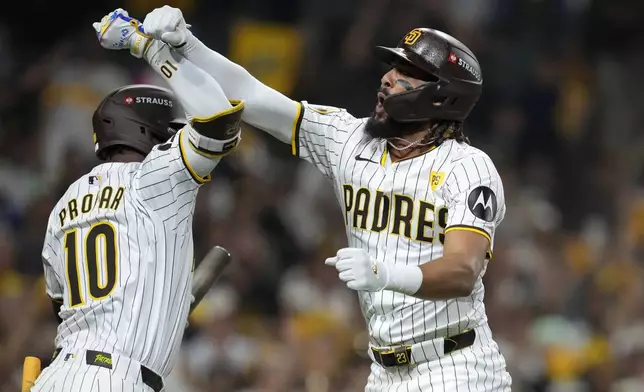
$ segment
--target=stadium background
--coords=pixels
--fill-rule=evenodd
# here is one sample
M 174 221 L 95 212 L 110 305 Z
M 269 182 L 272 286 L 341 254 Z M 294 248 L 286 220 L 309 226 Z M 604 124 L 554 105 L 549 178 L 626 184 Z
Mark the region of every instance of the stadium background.
M 369 115 L 383 70 L 369 52 L 375 43 L 392 45 L 412 27 L 429 26 L 445 30 L 472 47 L 482 64 L 485 92 L 466 127 L 472 142 L 493 157 L 505 184 L 508 214 L 497 235 L 495 255 L 485 278 L 487 310 L 495 336 L 508 360 L 515 391 L 622 392 L 644 391 L 644 200 L 642 193 L 644 99 L 640 98 L 644 79 L 644 3 L 624 0 L 256 0 L 220 1 L 178 0 L 167 3 L 182 7 L 196 34 L 211 47 L 237 60 L 263 81 L 294 98 L 348 108 L 355 115 Z M 289 156 L 289 147 L 249 130 L 239 150 L 218 166 L 212 183 L 201 190 L 195 221 L 196 254 L 202 257 L 211 245 L 222 244 L 236 256 L 224 282 L 208 297 L 192 319 L 176 370 L 168 381 L 167 391 L 205 392 L 234 391 L 360 391 L 368 372 L 363 324 L 354 294 L 340 284 L 334 270 L 324 266 L 323 260 L 345 244 L 342 216 L 327 182 L 312 167 Z M 0 16 L 0 391 L 17 392 L 20 366 L 25 353 L 49 357 L 56 328 L 42 287 L 40 252 L 49 209 L 67 185 L 94 165 L 90 116 L 102 97 L 117 86 L 138 82 L 160 83 L 144 64 L 123 53 L 106 52 L 97 45 L 90 23 L 119 5 L 138 18 L 162 2 L 152 0 L 69 2 L 22 0 Z

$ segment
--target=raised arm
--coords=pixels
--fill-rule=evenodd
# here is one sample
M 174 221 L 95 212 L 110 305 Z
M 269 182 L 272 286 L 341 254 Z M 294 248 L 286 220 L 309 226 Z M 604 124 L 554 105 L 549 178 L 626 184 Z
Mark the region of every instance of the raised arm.
M 334 177 L 341 152 L 349 139 L 360 127 L 362 120 L 357 120 L 345 110 L 333 107 L 311 105 L 306 102 L 296 102 L 260 82 L 245 69 L 204 45 L 187 28 L 180 10 L 167 6 L 156 9 L 146 16 L 144 24 L 147 33 L 173 46 L 174 50 L 205 73 L 216 79 L 229 99 L 242 99 L 247 103 L 242 117 L 245 122 L 270 134 L 282 142 L 291 144 L 291 153 L 310 162 L 328 177 Z
M 300 103 L 292 100 L 284 95 L 260 82 L 242 67 L 234 63 L 218 53 L 210 49 L 199 40 L 187 29 L 180 9 L 165 6 L 154 10 L 148 14 L 143 23 L 147 33 L 172 45 L 175 50 L 199 68 L 217 80 L 226 95 L 233 99 L 243 99 L 246 103 L 246 109 L 243 117 L 244 121 L 267 132 L 284 143 L 290 143 L 295 128 L 302 111 Z
M 182 149 L 182 157 L 191 172 L 199 177 L 206 177 L 215 166 L 221 157 L 234 148 L 239 140 L 240 118 L 244 108 L 244 103 L 240 101 L 229 101 L 216 80 L 176 53 L 167 45 L 159 41 L 153 40 L 145 52 L 144 57 L 153 69 L 166 80 L 190 117 L 190 123 L 179 132 L 178 141 Z
M 222 157 L 232 150 L 238 143 L 240 139 L 241 114 L 244 108 L 244 102 L 229 102 L 215 80 L 179 55 L 173 52 L 171 48 L 159 41 L 154 41 L 149 46 L 144 56 L 153 69 L 165 78 L 191 119 L 191 121 L 166 143 L 155 146 L 142 163 L 136 176 L 134 184 L 142 200 L 149 205 L 164 218 L 173 217 L 179 221 L 192 210 L 186 207 L 194 202 L 193 194 L 200 185 L 210 180 L 210 174 Z M 177 206 L 187 206 L 181 210 L 182 214 L 176 214 Z
M 220 84 L 228 97 L 238 97 L 245 100 L 249 110 L 245 113 L 244 121 L 265 131 L 284 143 L 291 143 L 295 129 L 302 114 L 302 107 L 300 103 L 293 100 L 259 81 L 244 68 L 209 48 L 193 35 L 189 34 L 190 40 L 184 45 L 176 50 L 197 66 L 215 78 Z
M 93 25 L 101 45 L 108 49 L 128 49 L 135 57 L 144 58 L 157 73 L 164 77 L 189 116 L 189 122 L 165 143 L 156 145 L 139 166 L 133 180 L 133 186 L 144 203 L 165 219 L 171 218 L 180 221 L 191 214 L 195 193 L 200 185 L 209 180 L 209 175 L 221 158 L 233 149 L 240 141 L 241 117 L 244 107 L 243 101 L 229 101 L 215 79 L 175 52 L 167 45 L 143 33 L 137 20 L 129 17 L 126 11 L 118 8 Z M 128 97 L 129 104 L 165 105 L 172 106 L 174 100 L 171 94 L 168 100 L 157 101 L 145 96 Z M 177 119 L 177 122 L 186 123 L 185 119 Z M 181 214 L 176 213 L 181 206 Z
M 291 154 L 310 162 L 328 178 L 334 177 L 340 155 L 346 143 L 363 124 L 363 120 L 356 119 L 344 109 L 328 106 L 312 105 L 305 101 L 301 102 L 294 101 L 256 79 L 247 70 L 206 46 L 186 29 L 188 39 L 176 50 L 192 63 L 212 76 L 218 81 L 229 98 L 242 99 L 246 102 L 246 109 L 243 116 L 244 121 L 270 134 L 282 142 L 290 144 Z

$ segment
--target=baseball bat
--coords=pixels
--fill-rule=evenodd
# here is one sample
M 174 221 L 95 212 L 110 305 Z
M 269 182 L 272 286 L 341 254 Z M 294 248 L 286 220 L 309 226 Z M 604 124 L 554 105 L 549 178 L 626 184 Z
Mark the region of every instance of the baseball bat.
M 41 362 L 39 358 L 31 356 L 27 356 L 24 360 L 23 367 L 22 383 L 21 392 L 29 392 L 34 385 L 36 380 L 40 374 L 41 370 Z
M 192 293 L 195 299 L 190 308 L 190 313 L 194 310 L 207 293 L 221 276 L 223 272 L 231 260 L 231 255 L 227 250 L 219 246 L 214 246 L 204 258 L 196 269 L 193 276 Z

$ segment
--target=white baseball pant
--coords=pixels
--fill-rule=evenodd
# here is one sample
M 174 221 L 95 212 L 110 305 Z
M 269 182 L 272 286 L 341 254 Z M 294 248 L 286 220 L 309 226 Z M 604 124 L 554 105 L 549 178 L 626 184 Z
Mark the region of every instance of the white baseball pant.
M 511 377 L 506 368 L 505 360 L 499 350 L 498 346 L 491 338 L 491 332 L 488 326 L 484 325 L 475 329 L 477 335 L 473 345 L 453 352 L 440 358 L 418 363 L 414 365 L 392 367 L 386 368 L 375 362 L 371 365 L 371 372 L 365 388 L 365 392 L 480 392 L 511 392 Z
M 85 350 L 77 349 L 64 349 L 58 355 L 51 365 L 45 368 L 37 379 L 30 392 L 154 392 L 152 388 L 142 382 L 141 377 L 140 364 L 128 358 L 112 355 L 113 369 L 92 365 L 87 365 Z

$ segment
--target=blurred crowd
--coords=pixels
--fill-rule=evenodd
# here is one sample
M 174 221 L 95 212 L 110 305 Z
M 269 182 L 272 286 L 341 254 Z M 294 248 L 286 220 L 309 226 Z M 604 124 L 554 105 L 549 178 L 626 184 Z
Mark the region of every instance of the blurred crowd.
M 177 0 L 166 3 L 181 7 L 195 34 L 212 48 L 242 64 L 261 80 L 296 99 L 348 108 L 356 116 L 369 116 L 383 69 L 370 55 L 373 44 L 395 45 L 406 32 L 421 25 L 450 32 L 473 49 L 483 67 L 484 93 L 465 128 L 470 140 L 494 159 L 504 182 L 509 213 L 497 232 L 494 257 L 485 276 L 487 310 L 494 335 L 506 357 L 516 392 L 644 392 L 644 199 L 643 186 L 644 62 L 644 3 L 633 0 L 241 0 L 233 1 Z M 342 217 L 329 184 L 313 167 L 290 156 L 288 147 L 254 130 L 246 130 L 241 147 L 218 166 L 211 183 L 201 189 L 195 216 L 195 239 L 197 260 L 214 245 L 225 246 L 236 258 L 223 279 L 193 314 L 175 371 L 167 381 L 167 391 L 206 392 L 361 391 L 371 364 L 366 355 L 366 329 L 354 294 L 339 283 L 335 271 L 322 262 L 346 243 Z M 43 0 L 24 0 L 14 5 L 20 10 L 0 15 L 0 364 L 0 392 L 18 390 L 22 360 L 26 354 L 50 357 L 56 326 L 43 285 L 40 252 L 49 210 L 69 184 L 96 164 L 91 137 L 91 116 L 99 101 L 113 89 L 129 83 L 164 83 L 143 63 L 126 54 L 100 50 L 90 24 L 118 5 L 141 19 L 161 0 L 91 1 L 70 7 Z

